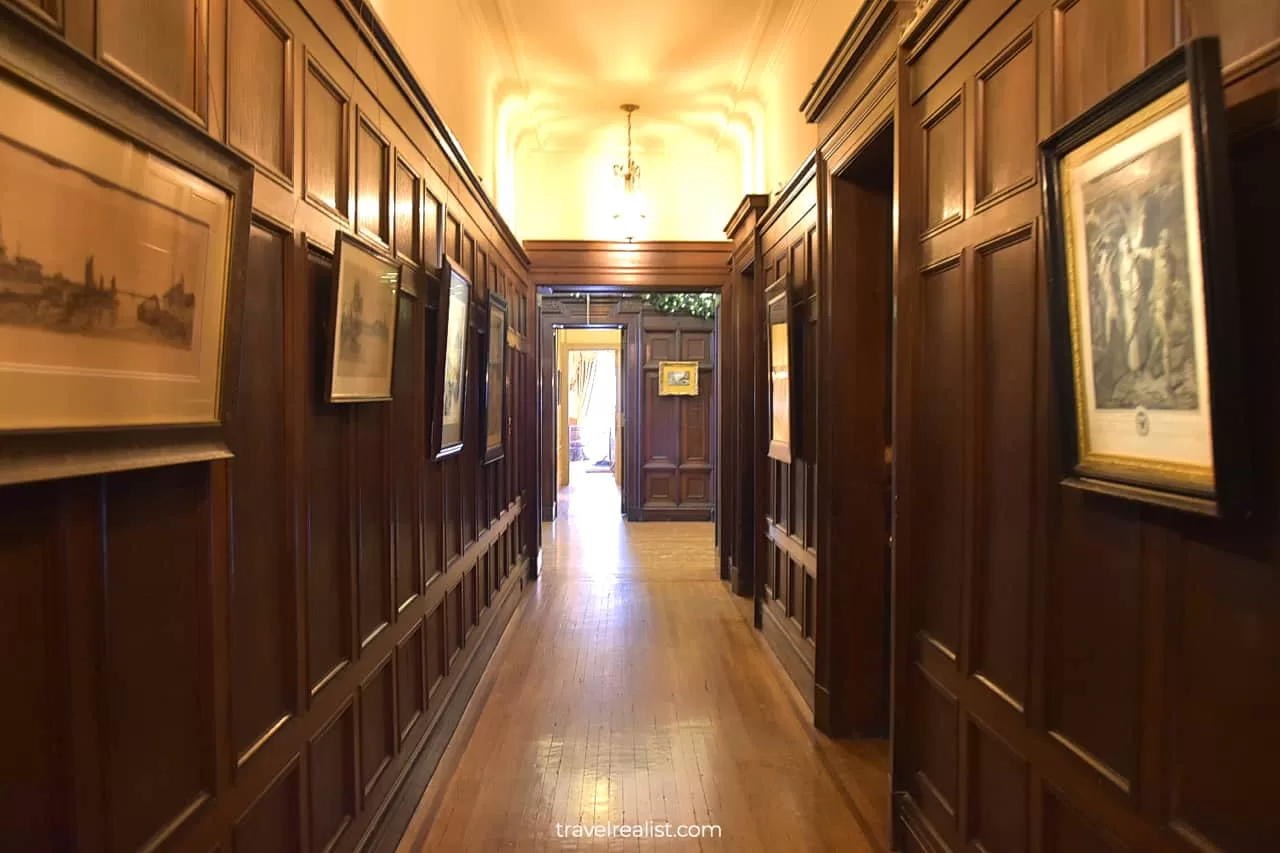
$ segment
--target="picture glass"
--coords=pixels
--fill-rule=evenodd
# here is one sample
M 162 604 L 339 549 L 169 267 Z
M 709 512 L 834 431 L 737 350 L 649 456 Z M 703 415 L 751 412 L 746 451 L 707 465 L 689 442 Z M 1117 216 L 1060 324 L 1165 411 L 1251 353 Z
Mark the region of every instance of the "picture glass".
M 220 366 L 230 247 L 231 195 L 182 169 L 8 82 L 0 80 L 0 401 L 0 429 L 13 430 L 194 424 L 210 424 L 219 421 Z
M 491 302 L 489 315 L 488 358 L 486 376 L 486 449 L 500 448 L 504 440 L 503 430 L 503 421 L 504 403 L 507 312 L 505 308 Z
M 786 322 L 777 322 L 769 324 L 770 365 L 770 393 L 771 441 L 790 442 L 790 420 L 791 416 L 789 374 L 789 341 L 788 326 Z
M 1167 474 L 1210 487 L 1213 481 L 1209 378 L 1193 125 L 1185 83 L 1111 130 L 1068 154 L 1062 163 L 1068 254 L 1068 271 L 1081 462 L 1114 460 L 1161 469 Z
M 469 305 L 469 283 L 461 276 L 451 273 L 446 303 L 445 357 L 443 377 L 441 419 L 441 447 L 447 447 L 462 443 L 463 395 L 465 368 L 465 352 L 467 329 L 467 313 Z
M 667 381 L 670 386 L 680 388 L 686 388 L 691 386 L 692 382 L 692 371 L 685 369 L 677 369 L 670 371 L 667 375 Z
M 400 267 L 364 249 L 357 243 L 346 240 L 339 253 L 337 320 L 331 399 L 382 399 L 390 397 L 393 365 Z

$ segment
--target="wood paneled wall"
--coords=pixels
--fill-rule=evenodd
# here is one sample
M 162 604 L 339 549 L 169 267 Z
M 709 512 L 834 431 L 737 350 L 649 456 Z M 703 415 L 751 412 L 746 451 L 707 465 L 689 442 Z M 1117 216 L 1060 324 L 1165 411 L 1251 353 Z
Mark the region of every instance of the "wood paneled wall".
M 730 582 L 731 587 L 738 595 L 755 595 L 755 565 L 765 546 L 762 501 L 759 496 L 766 479 L 759 475 L 758 457 L 765 441 L 764 416 L 766 409 L 764 392 L 762 291 L 757 280 L 763 267 L 757 223 L 769 200 L 767 195 L 747 195 L 724 230 L 734 243 L 729 272 L 723 292 L 720 314 L 720 378 L 719 497 L 716 528 L 722 577 Z
M 816 156 L 811 156 L 777 197 L 759 222 L 762 267 L 754 282 L 762 300 L 764 290 L 781 276 L 790 276 L 793 311 L 792 334 L 800 337 L 801 363 L 792 366 L 791 394 L 801 396 L 801 422 L 792 434 L 793 463 L 786 464 L 764 456 L 765 442 L 759 444 L 757 464 L 765 470 L 764 521 L 767 544 L 756 571 L 763 574 L 759 582 L 761 623 L 767 638 L 809 705 L 813 705 L 818 579 L 816 472 L 818 408 L 817 333 L 820 292 L 818 260 L 819 205 Z
M 1280 682 L 1270 675 L 1280 661 L 1280 539 L 1277 534 L 1277 361 L 1268 344 L 1280 305 L 1271 286 L 1270 229 L 1280 192 L 1277 94 L 1280 90 L 1280 17 L 1274 5 L 1194 0 L 974 0 L 938 3 L 907 35 L 900 52 L 899 210 L 896 621 L 894 782 L 905 850 L 1065 851 L 1264 850 L 1280 846 L 1280 823 L 1270 795 L 1279 754 Z M 1042 218 L 1035 151 L 1038 141 L 1190 36 L 1217 33 L 1222 39 L 1234 131 L 1231 151 L 1250 367 L 1248 411 L 1260 442 L 1265 501 L 1255 520 L 1237 523 L 1210 521 L 1079 493 L 1061 486 L 1060 432 L 1050 372 Z
M 855 497 L 859 462 L 839 455 L 879 403 L 846 367 L 857 353 L 864 278 L 877 265 L 859 232 L 841 229 L 884 206 L 840 185 L 871 139 L 892 128 L 893 278 L 893 411 L 892 742 L 896 845 L 907 851 L 995 853 L 1109 851 L 1259 851 L 1280 848 L 1280 814 L 1270 802 L 1280 751 L 1280 685 L 1273 676 L 1280 662 L 1280 461 L 1273 438 L 1280 426 L 1280 361 L 1271 342 L 1280 311 L 1272 280 L 1271 226 L 1280 210 L 1280 13 L 1275 4 L 1189 0 L 937 0 L 903 31 L 917 4 L 868 0 L 803 107 L 823 140 L 812 162 L 770 204 L 757 230 L 765 266 L 754 282 L 758 293 L 782 270 L 792 271 L 801 302 L 798 330 L 817 339 L 818 385 L 803 380 L 804 412 L 832 419 L 833 433 L 805 424 L 799 464 L 783 467 L 756 448 L 753 460 L 768 472 L 762 628 L 802 688 L 837 691 L 848 670 L 826 663 L 848 647 L 852 589 L 842 582 L 874 525 L 836 523 Z M 1037 142 L 1188 37 L 1217 34 L 1223 46 L 1249 395 L 1262 497 L 1253 520 L 1221 523 L 1062 488 L 1060 428 L 1051 380 Z M 728 349 L 726 375 L 742 369 L 745 350 Z M 726 490 L 748 488 L 741 470 Z M 888 40 L 875 33 L 892 21 Z
M 67 41 L 166 104 L 191 128 L 232 144 L 257 164 L 241 369 L 231 460 L 0 489 L 0 735 L 0 848 L 26 851 L 252 853 L 388 848 L 396 842 L 514 605 L 537 542 L 536 495 L 534 308 L 526 258 L 370 12 L 341 0 L 180 0 L 158 5 L 126 0 L 13 0 L 0 7 L 0 27 L 28 26 Z M 322 397 L 325 339 L 331 334 L 332 246 L 337 228 L 357 232 L 410 264 L 416 287 L 399 301 L 394 402 L 331 406 Z M 435 299 L 442 251 L 457 257 L 476 283 L 466 421 L 473 425 L 466 452 L 438 465 L 428 448 Z M 491 288 L 511 300 L 509 437 L 506 458 L 487 467 L 478 463 L 482 306 Z
M 711 521 L 714 512 L 715 486 L 717 386 L 715 321 L 685 316 L 660 315 L 648 307 L 640 313 L 639 410 L 632 422 L 639 452 L 639 506 L 627 517 L 642 521 Z M 659 363 L 663 361 L 689 361 L 698 363 L 699 392 L 697 396 L 661 396 L 658 392 Z

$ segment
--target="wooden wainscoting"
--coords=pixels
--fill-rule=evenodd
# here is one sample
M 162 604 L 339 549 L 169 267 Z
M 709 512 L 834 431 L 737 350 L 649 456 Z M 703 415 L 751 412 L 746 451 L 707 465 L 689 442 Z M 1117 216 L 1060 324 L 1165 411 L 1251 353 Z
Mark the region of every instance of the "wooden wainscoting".
M 366 4 L 327 0 L 178 0 L 154 9 L 135 0 L 0 2 L 0 26 L 32 39 L 64 40 L 164 103 L 181 123 L 233 145 L 257 164 L 243 328 L 244 350 L 228 460 L 0 489 L 0 754 L 0 847 L 22 851 L 292 853 L 377 847 L 398 836 L 521 592 L 528 565 L 537 551 L 534 294 L 524 255 Z M 427 444 L 438 269 L 445 250 L 472 275 L 477 317 L 490 290 L 510 301 L 507 456 L 487 466 L 479 462 L 480 326 L 470 330 L 467 452 L 437 464 Z M 332 248 L 338 229 L 358 231 L 408 263 L 410 276 L 398 305 L 393 402 L 331 406 L 321 392 L 333 283 Z

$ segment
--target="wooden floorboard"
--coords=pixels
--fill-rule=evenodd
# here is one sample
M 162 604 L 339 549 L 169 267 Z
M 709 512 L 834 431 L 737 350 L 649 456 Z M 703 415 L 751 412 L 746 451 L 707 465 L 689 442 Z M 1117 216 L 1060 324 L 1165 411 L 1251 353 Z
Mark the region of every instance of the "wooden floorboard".
M 608 474 L 584 474 L 562 498 L 560 518 L 544 530 L 543 572 L 511 624 L 400 845 L 400 853 L 427 851 L 711 850 L 883 852 L 888 831 L 888 762 L 885 742 L 835 743 L 815 731 L 796 691 L 718 574 L 710 523 L 624 523 L 617 512 L 617 493 Z M 718 825 L 721 835 L 692 841 L 663 838 L 572 838 L 570 826 Z

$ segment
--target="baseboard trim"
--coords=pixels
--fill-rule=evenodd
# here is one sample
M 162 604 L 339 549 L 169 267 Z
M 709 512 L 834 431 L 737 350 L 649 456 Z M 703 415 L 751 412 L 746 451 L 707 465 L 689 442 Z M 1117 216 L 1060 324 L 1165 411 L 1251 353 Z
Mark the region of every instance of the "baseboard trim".
M 799 691 L 810 711 L 814 709 L 815 674 L 812 663 L 796 648 L 795 643 L 784 625 L 780 624 L 777 616 L 771 607 L 767 605 L 760 608 L 763 615 L 761 629 L 776 657 Z

